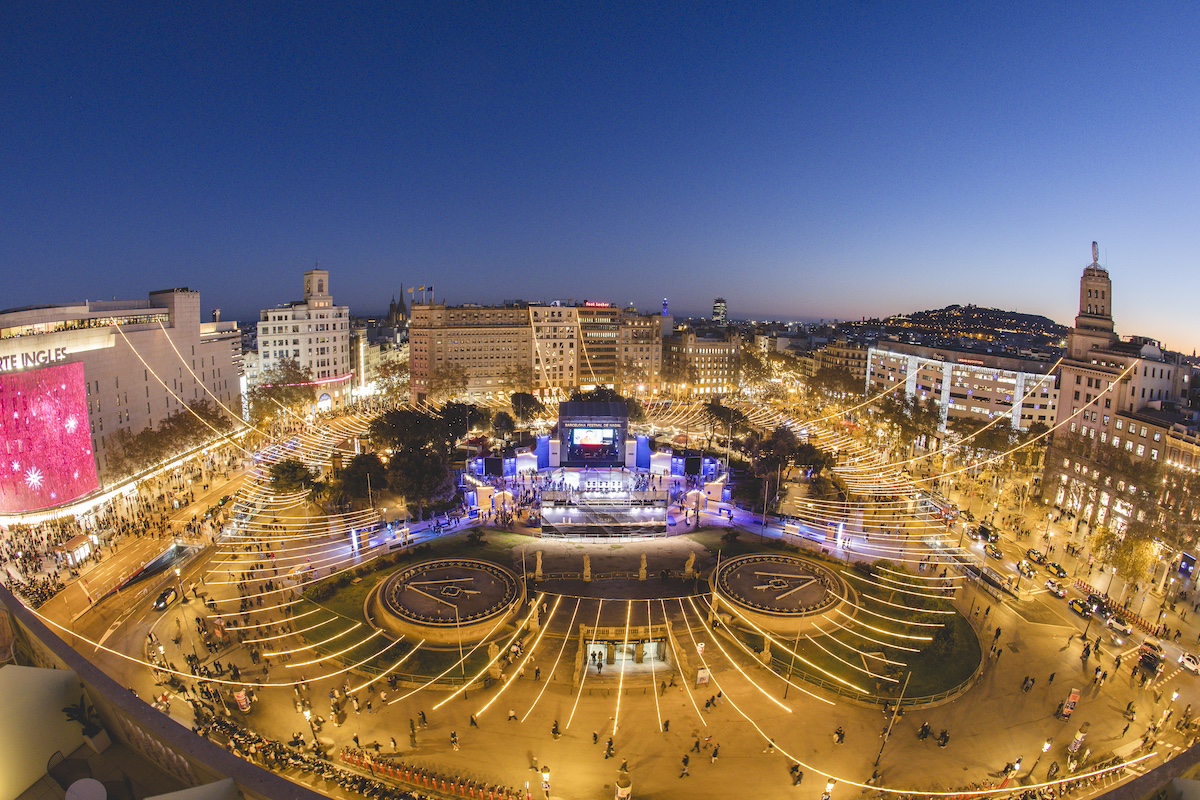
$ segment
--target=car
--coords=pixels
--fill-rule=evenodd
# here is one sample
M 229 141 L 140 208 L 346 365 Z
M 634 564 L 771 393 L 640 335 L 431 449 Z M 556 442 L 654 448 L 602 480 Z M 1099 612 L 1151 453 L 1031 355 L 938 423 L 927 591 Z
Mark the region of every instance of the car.
M 1126 635 L 1117 630 L 1110 630 L 1110 639 L 1114 645 L 1120 646 L 1124 646 L 1127 640 Z
M 985 553 L 990 557 L 998 560 L 1003 558 L 1002 551 L 993 544 L 989 543 L 984 546 Z
M 1165 650 L 1162 644 L 1155 640 L 1147 639 L 1139 646 L 1139 654 L 1152 654 L 1162 658 L 1165 654 Z
M 1132 635 L 1133 629 L 1131 625 L 1119 614 L 1113 613 L 1107 617 L 1105 624 L 1111 628 L 1122 633 L 1127 636 Z
M 1031 548 L 1026 552 L 1026 556 L 1029 561 L 1041 565 L 1046 564 L 1047 560 L 1046 556 L 1036 549 Z
M 1091 617 L 1093 608 L 1080 598 L 1074 598 L 1068 602 L 1068 606 L 1071 610 L 1083 617 Z
M 179 593 L 174 586 L 163 591 L 154 602 L 153 609 L 160 611 L 164 610 L 179 599 Z
M 1200 657 L 1194 654 L 1183 652 L 1177 661 L 1182 667 L 1182 668 L 1194 674 L 1200 674 Z
M 1142 652 L 1139 658 L 1138 666 L 1152 677 L 1156 677 L 1162 673 L 1165 667 L 1164 660 L 1161 654 L 1150 652 Z
M 1061 565 L 1056 562 L 1050 562 L 1044 565 L 1047 573 L 1060 580 L 1068 578 L 1068 572 Z
M 1032 578 L 1036 575 L 1036 571 L 1032 565 L 1026 560 L 1021 560 L 1016 567 L 1019 573 L 1025 577 Z
M 222 507 L 228 503 L 232 499 L 230 495 L 222 496 L 218 502 L 218 507 Z
M 1059 598 L 1065 597 L 1067 593 L 1066 587 L 1054 579 L 1047 579 L 1045 586 L 1048 591 Z
M 997 530 L 985 523 L 980 523 L 977 528 L 975 538 L 991 543 L 995 543 L 999 541 L 999 534 Z

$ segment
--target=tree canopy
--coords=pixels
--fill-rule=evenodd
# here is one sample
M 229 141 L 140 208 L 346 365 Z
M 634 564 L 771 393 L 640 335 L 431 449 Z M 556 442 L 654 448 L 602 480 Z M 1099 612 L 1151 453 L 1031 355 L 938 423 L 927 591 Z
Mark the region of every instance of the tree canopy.
M 298 414 L 305 414 L 314 401 L 311 370 L 292 359 L 285 359 L 262 371 L 257 384 L 248 391 L 251 421 L 257 424 L 280 413 L 286 413 L 286 409 Z
M 298 492 L 311 489 L 316 482 L 317 474 L 298 459 L 290 458 L 272 464 L 269 470 L 275 492 L 284 494 Z

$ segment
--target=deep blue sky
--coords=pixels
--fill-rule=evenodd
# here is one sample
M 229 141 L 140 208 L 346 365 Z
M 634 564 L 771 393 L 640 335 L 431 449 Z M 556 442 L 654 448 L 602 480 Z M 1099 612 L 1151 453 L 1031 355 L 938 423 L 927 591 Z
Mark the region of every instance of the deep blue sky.
M 449 302 L 592 297 L 653 307 L 666 295 L 677 312 L 700 311 L 724 294 L 734 317 L 851 318 L 962 303 L 1001 306 L 1070 321 L 1093 238 L 1113 276 L 1118 331 L 1154 336 L 1178 350 L 1200 347 L 1194 311 L 1198 294 L 1200 5 L 1192 3 L 831 2 L 795 3 L 468 4 L 210 3 L 205 14 L 176 12 L 173 4 L 8 3 L 0 33 L 0 306 L 144 294 L 150 289 L 188 284 L 229 318 L 253 319 L 258 308 L 298 297 L 302 271 L 316 262 L 331 270 L 335 298 L 362 312 L 380 311 L 401 284 L 433 283 Z

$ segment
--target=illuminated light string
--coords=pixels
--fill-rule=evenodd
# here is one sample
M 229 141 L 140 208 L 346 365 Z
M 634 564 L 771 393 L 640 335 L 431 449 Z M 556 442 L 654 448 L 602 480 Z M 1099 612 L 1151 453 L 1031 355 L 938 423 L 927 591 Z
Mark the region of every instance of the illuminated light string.
M 574 629 L 574 623 L 579 609 L 582 603 L 581 599 L 576 598 L 575 606 L 572 612 L 571 618 L 567 626 L 567 635 L 564 636 L 556 657 L 550 669 L 549 676 L 553 677 L 568 643 L 570 639 L 570 634 Z M 520 720 L 522 723 L 531 714 L 550 684 L 549 679 L 543 683 L 541 690 L 538 693 L 533 702 Z
M 466 686 L 478 679 L 492 666 L 498 661 L 502 654 L 506 652 L 521 633 L 526 628 L 531 617 L 537 611 L 533 611 L 518 625 L 516 630 L 506 642 L 504 646 L 471 680 L 466 682 L 448 696 L 433 706 L 433 710 L 437 710 L 464 691 Z M 535 606 L 541 603 L 546 593 L 540 593 L 535 600 Z
M 722 685 L 709 668 L 704 658 L 697 648 L 700 659 L 717 689 L 730 704 L 755 730 L 762 738 L 764 742 L 770 743 L 783 755 L 806 770 L 814 772 L 820 776 L 855 788 L 893 795 L 917 795 L 929 797 L 962 797 L 963 791 L 932 791 L 920 789 L 870 785 L 836 775 L 805 761 L 781 746 L 763 730 L 761 726 L 743 710 L 732 695 Z M 1062 785 L 1067 782 L 1105 774 L 1121 768 L 1134 765 L 1152 757 L 1155 754 L 1148 754 L 1114 766 L 1074 775 L 1059 780 L 1024 786 L 1023 789 L 1037 789 Z M 1013 789 L 1007 787 L 990 789 L 970 790 L 972 795 L 992 795 L 1011 794 Z
M 299 629 L 282 634 L 253 638 L 246 638 L 242 640 L 242 644 L 256 644 L 267 642 L 276 641 L 294 635 L 301 635 L 305 633 L 310 632 L 343 618 L 335 616 L 324 619 L 309 627 Z M 252 626 L 227 626 L 227 630 L 238 631 L 243 631 Z M 318 613 L 320 609 L 314 609 L 310 612 L 304 612 L 307 614 Z M 294 619 L 301 615 L 296 615 L 290 619 Z
M 168 387 L 162 379 L 129 341 L 121 327 L 112 322 L 111 327 L 119 333 L 122 339 L 147 370 L 174 399 L 207 427 L 222 439 L 230 441 L 245 454 L 252 454 L 252 452 L 232 440 L 233 433 L 228 433 L 218 429 L 200 415 L 172 389 Z
M 659 694 L 656 688 L 658 681 L 656 676 L 655 663 L 657 659 L 657 645 L 656 652 L 651 654 L 650 660 L 652 677 L 651 686 L 655 701 L 656 715 L 658 730 L 662 733 L 662 716 L 659 699 Z M 646 602 L 647 622 L 647 630 L 653 643 L 653 625 L 651 601 L 647 598 Z
M 591 652 L 598 634 L 598 626 L 604 601 L 604 598 L 600 598 L 597 606 L 596 617 L 593 625 L 592 638 L 584 654 L 583 675 L 580 681 L 580 686 L 576 693 L 576 697 L 566 724 L 565 728 L 569 730 L 576 712 L 588 674 L 588 660 L 587 653 Z
M 928 642 L 933 640 L 933 636 L 909 634 L 906 634 L 877 627 L 846 613 L 840 607 L 834 610 L 834 611 L 853 623 L 881 635 L 913 641 Z M 876 616 L 883 616 L 865 609 L 854 607 L 864 612 Z M 940 624 L 934 627 L 942 627 Z M 827 619 L 827 616 L 821 615 Z
M 422 639 L 407 653 L 395 662 L 388 669 L 383 671 L 378 675 L 358 685 L 351 688 L 350 693 L 352 694 L 357 692 L 380 681 L 400 668 L 423 647 L 427 640 Z
M 768 699 L 775 703 L 779 702 L 769 695 L 762 687 L 757 685 L 732 658 L 718 640 L 718 635 L 714 629 L 709 627 L 704 623 L 703 616 L 696 608 L 695 602 L 689 597 L 688 602 L 692 604 L 692 612 L 696 613 L 696 618 L 700 620 L 700 624 L 704 631 L 712 632 L 713 636 L 713 643 L 720 648 L 721 652 L 726 658 L 735 667 L 760 691 L 767 695 Z M 777 672 L 768 664 L 762 664 L 767 668 L 768 672 L 798 691 L 806 694 L 813 699 L 818 700 L 827 705 L 834 705 L 833 700 L 826 699 L 802 686 L 795 684 L 789 679 L 785 678 Z M 734 644 L 738 645 L 746 655 L 750 656 L 752 661 L 760 661 L 760 657 L 743 642 L 737 637 L 731 634 L 730 638 Z M 690 626 L 692 625 L 688 621 L 688 615 L 684 614 L 684 624 L 689 626 L 689 634 L 691 633 Z M 679 605 L 679 609 L 683 611 L 683 601 L 677 598 Z M 792 710 L 785 705 L 784 708 L 790 715 Z M 667 609 L 664 606 L 664 615 Z
M 487 642 L 506 620 L 505 615 L 500 615 L 496 622 L 482 638 L 462 655 L 459 660 L 452 664 L 440 673 L 422 684 L 404 694 L 387 701 L 388 706 L 403 701 L 434 684 L 455 669 L 459 667 L 485 643 Z M 471 682 L 467 682 L 458 691 L 462 691 Z
M 348 646 L 343 650 L 316 658 L 308 661 L 295 663 L 289 662 L 284 665 L 286 669 L 293 669 L 318 664 L 330 659 L 335 659 L 384 634 L 382 630 L 375 630 L 374 632 L 363 639 L 353 643 Z M 397 643 L 402 639 L 396 639 Z
M 886 643 L 868 636 L 860 631 L 854 630 L 826 616 L 823 620 L 833 625 L 839 630 L 881 646 L 908 652 L 919 653 L 919 649 L 893 643 Z M 872 655 L 867 652 L 851 646 L 839 639 L 831 633 L 824 630 L 814 621 L 813 626 L 819 633 L 844 646 L 849 648 L 862 655 Z M 907 666 L 907 662 L 903 662 L 876 655 L 871 656 L 892 665 Z
M 947 599 L 945 595 L 931 594 L 911 591 L 899 588 L 886 583 L 880 583 L 868 579 L 849 570 L 839 570 L 840 574 L 857 579 L 865 583 L 884 589 L 918 597 L 943 600 Z M 908 585 L 897 582 L 901 586 Z
M 255 426 L 247 422 L 225 405 L 216 394 L 209 389 L 207 385 L 196 373 L 179 351 L 173 340 L 167 332 L 161 318 L 158 322 L 160 330 L 183 366 L 201 387 L 207 395 L 211 396 L 218 406 L 237 422 L 245 428 L 252 429 L 265 436 L 266 434 Z
M 631 615 L 633 604 L 631 600 L 626 600 L 627 606 L 623 643 L 622 644 L 622 657 L 615 713 L 613 719 L 613 735 L 615 736 L 619 727 L 620 713 L 624 679 L 627 662 L 627 650 Z
M 255 688 L 291 688 L 298 684 L 300 680 L 281 682 L 236 681 L 219 677 L 203 677 L 155 664 L 108 647 L 101 643 L 75 632 L 32 609 L 27 609 L 46 625 L 62 632 L 66 636 L 71 636 L 98 650 L 131 663 L 147 667 L 161 673 L 178 676 L 183 679 L 224 685 Z M 358 669 L 402 642 L 401 638 L 391 641 L 384 647 L 363 660 L 333 672 L 323 674 L 320 678 L 330 678 Z
M 558 596 L 545 621 L 540 627 L 539 633 L 518 665 L 514 666 L 513 674 L 519 676 L 534 653 L 548 629 L 551 621 L 557 612 L 563 597 Z M 496 693 L 476 712 L 476 716 L 482 716 L 491 706 L 515 681 L 510 679 L 504 682 Z M 536 605 L 529 618 L 530 620 L 536 611 Z M 546 682 L 549 683 L 549 676 Z
M 675 644 L 673 627 L 670 622 L 665 607 L 665 600 L 661 598 L 659 600 L 666 628 L 668 643 L 674 658 L 674 662 L 677 666 L 682 664 L 680 657 L 679 651 Z M 701 714 L 699 707 L 692 693 L 685 690 L 684 693 L 688 698 L 700 722 L 706 727 L 708 727 L 705 715 Z
M 729 662 L 742 676 L 748 682 L 767 699 L 780 708 L 788 713 L 792 713 L 792 709 L 785 704 L 775 698 L 768 692 L 744 670 L 722 645 L 715 631 L 708 627 L 703 617 L 697 609 L 693 598 L 689 596 L 687 599 L 703 630 L 711 635 L 713 642 Z M 687 619 L 687 613 L 680 598 L 676 598 L 678 602 L 690 635 L 691 637 L 691 624 Z M 703 654 L 699 655 L 703 662 Z
M 316 649 L 339 639 L 361 627 L 363 623 L 354 623 L 354 624 L 322 641 L 311 643 L 299 648 L 279 651 L 274 650 L 270 651 L 264 651 L 263 658 L 278 658 L 287 655 Z

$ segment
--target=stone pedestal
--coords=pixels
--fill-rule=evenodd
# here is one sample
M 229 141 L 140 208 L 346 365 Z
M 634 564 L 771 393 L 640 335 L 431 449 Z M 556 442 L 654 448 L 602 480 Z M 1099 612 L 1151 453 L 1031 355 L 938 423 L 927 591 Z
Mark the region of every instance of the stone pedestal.
M 644 643 L 639 640 L 635 646 L 635 663 L 639 664 L 643 662 L 644 652 Z
M 606 644 L 606 664 L 611 665 L 615 663 L 615 645 L 610 642 Z

